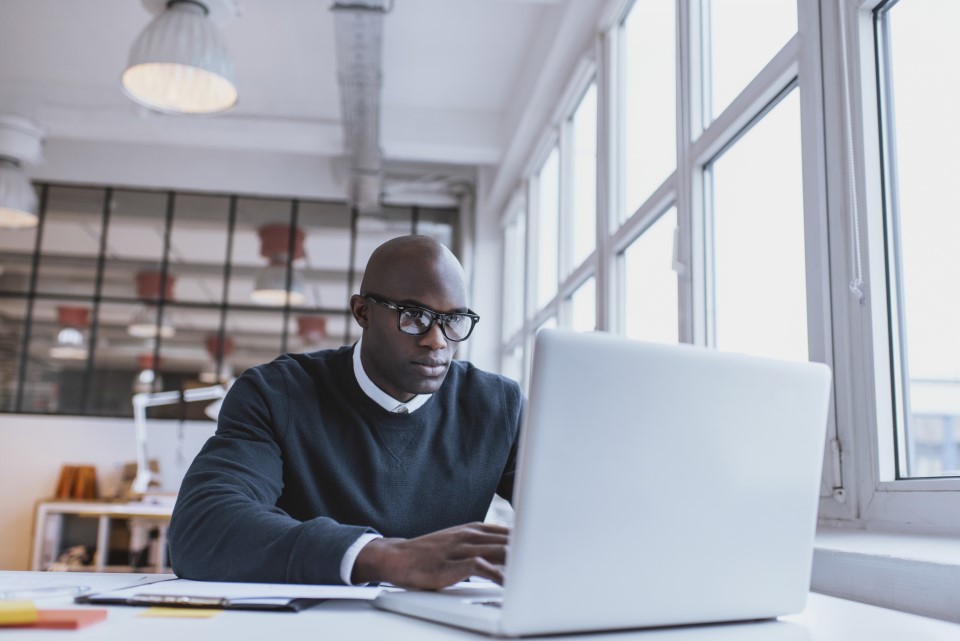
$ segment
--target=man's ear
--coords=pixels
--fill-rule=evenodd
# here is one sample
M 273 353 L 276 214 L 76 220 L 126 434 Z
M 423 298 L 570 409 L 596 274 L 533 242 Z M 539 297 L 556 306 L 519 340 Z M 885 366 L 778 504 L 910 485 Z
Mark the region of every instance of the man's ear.
M 352 295 L 350 301 L 350 306 L 352 314 L 358 325 L 362 328 L 366 328 L 369 321 L 368 316 L 369 312 L 369 308 L 367 304 L 367 299 L 359 295 Z

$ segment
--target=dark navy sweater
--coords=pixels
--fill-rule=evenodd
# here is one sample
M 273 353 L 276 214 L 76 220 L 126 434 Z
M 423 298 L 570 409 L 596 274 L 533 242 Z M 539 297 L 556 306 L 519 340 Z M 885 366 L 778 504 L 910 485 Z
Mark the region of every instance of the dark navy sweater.
M 224 400 L 216 432 L 200 451 L 184 478 L 168 532 L 173 571 L 182 578 L 207 580 L 341 584 L 340 564 L 345 551 L 362 533 L 374 531 L 389 537 L 414 537 L 463 523 L 482 520 L 495 493 L 509 500 L 512 495 L 522 403 L 521 391 L 514 381 L 479 370 L 466 362 L 454 361 L 440 389 L 420 408 L 410 415 L 387 412 L 360 389 L 353 371 L 352 347 L 287 356 L 243 372 Z

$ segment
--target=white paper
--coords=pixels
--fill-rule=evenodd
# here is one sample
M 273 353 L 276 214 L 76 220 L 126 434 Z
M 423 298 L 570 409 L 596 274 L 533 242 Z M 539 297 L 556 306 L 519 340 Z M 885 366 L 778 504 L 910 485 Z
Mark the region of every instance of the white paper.
M 168 580 L 171 575 L 123 574 L 56 572 L 0 571 L 0 599 L 33 599 L 72 596 L 93 592 L 118 589 L 153 581 Z
M 194 581 L 183 579 L 174 579 L 144 586 L 139 586 L 112 591 L 97 596 L 123 599 L 146 595 L 153 595 L 220 598 L 247 604 L 258 603 L 281 603 L 295 599 L 355 599 L 372 600 L 381 592 L 381 587 L 360 587 L 329 585 L 215 582 Z

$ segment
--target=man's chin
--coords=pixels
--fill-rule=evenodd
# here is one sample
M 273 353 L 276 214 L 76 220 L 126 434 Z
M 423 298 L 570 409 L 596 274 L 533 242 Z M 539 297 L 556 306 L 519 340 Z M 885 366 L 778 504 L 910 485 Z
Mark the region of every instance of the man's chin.
M 425 377 L 421 376 L 416 379 L 407 391 L 413 394 L 432 394 L 439 390 L 446 376 L 446 368 L 440 376 Z

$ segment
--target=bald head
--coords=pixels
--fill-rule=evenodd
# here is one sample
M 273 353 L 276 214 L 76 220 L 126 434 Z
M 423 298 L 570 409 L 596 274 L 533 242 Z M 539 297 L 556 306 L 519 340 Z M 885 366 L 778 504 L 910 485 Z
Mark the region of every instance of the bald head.
M 447 338 L 440 322 L 431 321 L 430 327 L 422 334 L 404 332 L 400 327 L 401 310 L 405 305 L 413 315 L 423 312 L 448 315 L 467 312 L 464 272 L 459 262 L 449 249 L 430 236 L 411 235 L 390 240 L 376 249 L 368 262 L 361 284 L 361 295 L 352 295 L 350 304 L 353 316 L 364 332 L 360 357 L 364 371 L 377 386 L 398 401 L 407 402 L 415 395 L 436 392 L 444 380 L 459 343 Z
M 362 280 L 360 290 L 380 293 L 385 296 L 409 296 L 411 288 L 421 293 L 426 290 L 437 290 L 438 294 L 442 291 L 458 299 L 457 306 L 465 306 L 466 293 L 464 272 L 458 260 L 448 248 L 432 237 L 421 235 L 410 235 L 389 240 L 378 247 L 370 257 Z

